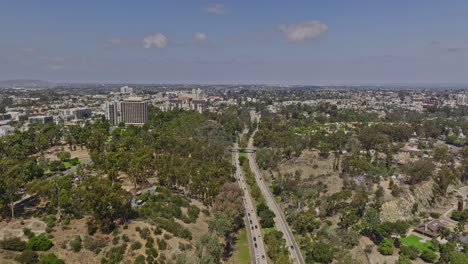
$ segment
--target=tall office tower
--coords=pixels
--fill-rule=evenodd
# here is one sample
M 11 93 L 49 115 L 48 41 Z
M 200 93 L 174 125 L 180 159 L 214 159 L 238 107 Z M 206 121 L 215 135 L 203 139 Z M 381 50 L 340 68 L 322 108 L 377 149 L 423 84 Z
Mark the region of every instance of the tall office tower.
M 118 125 L 119 122 L 118 117 L 118 103 L 116 102 L 106 102 L 106 117 L 109 121 L 112 126 L 114 126 Z
M 148 119 L 148 102 L 139 97 L 131 97 L 121 102 L 121 121 L 127 124 L 144 124 Z
M 134 89 L 128 86 L 124 86 L 120 88 L 120 92 L 124 94 L 132 94 L 134 91 Z

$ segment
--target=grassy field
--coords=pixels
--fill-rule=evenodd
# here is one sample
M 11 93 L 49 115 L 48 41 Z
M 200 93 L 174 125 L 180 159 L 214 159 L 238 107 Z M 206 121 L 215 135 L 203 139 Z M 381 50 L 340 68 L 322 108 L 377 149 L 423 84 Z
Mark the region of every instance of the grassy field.
M 263 233 L 264 235 L 269 233 L 275 230 L 275 228 L 273 227 L 269 228 L 262 228 Z
M 424 239 L 420 237 L 415 235 L 409 235 L 409 236 L 402 238 L 400 238 L 400 242 L 405 245 L 407 246 L 411 246 L 412 245 L 416 247 L 422 251 L 428 249 L 428 250 L 432 250 L 432 244 L 430 241 L 422 242 L 420 240 Z
M 71 162 L 64 162 L 64 165 L 66 169 L 73 167 L 72 166 Z M 77 163 L 80 164 L 80 162 Z
M 247 153 L 243 152 L 239 152 L 239 158 L 242 157 L 247 158 Z
M 250 255 L 248 243 L 247 238 L 247 232 L 245 228 L 242 228 L 238 235 L 238 238 L 236 242 L 236 247 L 235 258 L 237 262 L 235 263 L 245 264 L 249 264 L 250 262 Z

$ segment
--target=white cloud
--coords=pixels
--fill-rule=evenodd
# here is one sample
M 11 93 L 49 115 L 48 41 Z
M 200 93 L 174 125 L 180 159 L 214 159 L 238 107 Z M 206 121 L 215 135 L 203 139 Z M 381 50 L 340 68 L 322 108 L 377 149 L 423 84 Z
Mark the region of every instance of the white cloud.
M 167 46 L 168 42 L 168 40 L 166 36 L 160 33 L 157 34 L 145 37 L 143 40 L 143 44 L 144 48 L 164 48 Z
M 208 13 L 219 15 L 225 14 L 227 11 L 224 5 L 220 4 L 210 4 L 208 5 L 203 7 L 202 10 Z
M 44 61 L 46 61 L 52 63 L 62 63 L 66 60 L 65 59 L 64 57 L 56 56 L 41 56 L 40 59 Z
M 64 67 L 63 65 L 47 65 L 47 69 L 51 70 L 56 71 L 62 70 Z
M 307 39 L 315 38 L 327 30 L 328 30 L 328 26 L 322 22 L 315 20 L 310 21 L 304 21 L 296 23 L 285 25 L 282 24 L 277 26 L 277 30 L 283 33 L 289 42 L 301 42 Z
M 194 36 L 195 40 L 202 41 L 208 40 L 207 39 L 207 35 L 204 33 L 200 32 L 196 32 L 195 34 L 194 32 Z
M 111 44 L 116 45 L 122 43 L 122 39 L 118 38 L 112 38 L 108 40 L 108 43 Z
M 32 53 L 36 50 L 33 48 L 23 48 L 20 50 L 26 53 Z

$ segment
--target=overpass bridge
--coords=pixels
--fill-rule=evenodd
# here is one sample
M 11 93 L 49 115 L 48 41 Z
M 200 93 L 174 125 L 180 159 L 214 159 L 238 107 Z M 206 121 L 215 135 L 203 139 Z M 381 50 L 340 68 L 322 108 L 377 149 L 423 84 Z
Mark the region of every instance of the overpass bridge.
M 248 153 L 255 153 L 256 151 L 256 149 L 254 148 L 234 148 L 234 147 L 230 149 L 231 152 L 235 152 Z

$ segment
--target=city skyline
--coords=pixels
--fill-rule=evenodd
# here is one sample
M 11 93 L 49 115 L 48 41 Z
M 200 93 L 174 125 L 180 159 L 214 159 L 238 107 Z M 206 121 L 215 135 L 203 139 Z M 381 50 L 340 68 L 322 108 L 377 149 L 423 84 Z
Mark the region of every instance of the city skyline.
M 0 79 L 40 79 L 61 82 L 113 82 L 198 83 L 203 84 L 222 83 L 311 84 L 338 83 L 468 83 L 466 72 L 468 65 L 468 35 L 466 31 L 468 3 L 454 0 L 449 5 L 439 1 L 412 2 L 398 1 L 379 3 L 372 1 L 335 2 L 325 1 L 295 1 L 294 5 L 279 1 L 264 1 L 253 3 L 245 1 L 200 1 L 173 2 L 167 1 L 141 1 L 137 4 L 126 1 L 82 1 L 73 3 L 60 1 L 20 1 L 4 4 L 0 12 L 0 28 L 3 32 L 0 44 Z

